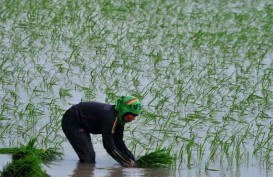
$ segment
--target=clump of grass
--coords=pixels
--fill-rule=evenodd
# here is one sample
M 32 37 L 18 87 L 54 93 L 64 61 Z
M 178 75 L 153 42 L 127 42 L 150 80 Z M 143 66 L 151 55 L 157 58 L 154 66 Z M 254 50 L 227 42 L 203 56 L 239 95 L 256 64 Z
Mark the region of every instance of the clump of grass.
M 147 168 L 166 168 L 171 167 L 171 166 L 174 162 L 174 157 L 171 156 L 170 151 L 171 150 L 165 149 L 159 149 L 155 151 L 144 155 L 137 160 L 138 167 Z
M 26 146 L 22 146 L 18 148 L 1 148 L 0 150 L 0 154 L 12 154 L 12 161 L 6 166 L 3 169 L 0 173 L 0 177 L 12 177 L 16 176 L 21 177 L 47 177 L 50 175 L 48 175 L 42 170 L 41 163 L 47 161 L 54 160 L 57 156 L 61 157 L 62 153 L 55 150 L 51 148 L 45 150 L 43 149 L 37 149 L 34 145 L 37 139 L 35 138 L 30 140 L 28 144 Z

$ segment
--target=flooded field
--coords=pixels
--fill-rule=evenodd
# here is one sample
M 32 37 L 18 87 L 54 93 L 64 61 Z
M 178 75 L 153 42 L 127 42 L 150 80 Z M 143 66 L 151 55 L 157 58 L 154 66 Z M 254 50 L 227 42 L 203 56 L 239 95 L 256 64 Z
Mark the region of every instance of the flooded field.
M 272 120 L 273 84 L 273 47 L 273 4 L 270 0 L 220 1 L 160 0 L 92 1 L 49 1 L 43 0 L 39 1 L 3 0 L 0 7 L 0 57 L 0 147 L 17 147 L 37 136 L 40 149 L 54 148 L 63 152 L 63 158 L 44 164 L 44 168 L 51 177 L 67 176 L 158 176 L 163 177 L 180 176 L 263 177 L 272 176 L 273 124 Z M 113 104 L 116 96 L 132 94 L 142 100 L 144 111 L 138 119 L 126 126 L 125 142 L 137 157 L 160 148 L 170 148 L 176 162 L 171 169 L 121 168 L 106 152 L 102 146 L 100 136 L 91 137 L 97 154 L 97 164 L 93 166 L 78 165 L 76 155 L 67 141 L 61 129 L 60 122 L 64 111 L 72 105 L 82 101 L 99 101 Z M 0 171 L 11 160 L 10 156 L 0 154 Z

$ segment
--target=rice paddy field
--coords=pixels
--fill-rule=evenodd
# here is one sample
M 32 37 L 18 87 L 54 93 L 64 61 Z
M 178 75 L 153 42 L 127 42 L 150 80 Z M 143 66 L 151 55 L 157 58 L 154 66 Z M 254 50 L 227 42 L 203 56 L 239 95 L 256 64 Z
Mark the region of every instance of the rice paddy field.
M 53 148 L 62 152 L 64 157 L 44 165 L 44 168 L 51 177 L 68 176 L 150 176 L 169 177 L 173 176 L 246 177 L 268 177 L 273 175 L 272 167 L 273 135 L 273 60 L 273 2 L 269 0 L 203 0 L 80 0 L 76 1 L 70 0 L 1 0 L 0 17 L 0 147 L 17 147 L 36 137 L 40 149 Z M 115 161 L 106 153 L 101 144 L 101 136 L 92 136 L 98 162 L 94 167 L 77 165 L 78 158 L 65 138 L 60 126 L 62 115 L 67 108 L 81 101 L 97 101 L 113 103 L 115 98 L 121 95 L 133 95 L 139 97 L 143 104 L 143 113 L 132 123 L 126 125 L 125 142 L 137 157 L 161 148 L 168 148 L 176 160 L 170 169 L 122 168 L 117 166 Z M 0 171 L 10 160 L 10 155 L 0 155 Z

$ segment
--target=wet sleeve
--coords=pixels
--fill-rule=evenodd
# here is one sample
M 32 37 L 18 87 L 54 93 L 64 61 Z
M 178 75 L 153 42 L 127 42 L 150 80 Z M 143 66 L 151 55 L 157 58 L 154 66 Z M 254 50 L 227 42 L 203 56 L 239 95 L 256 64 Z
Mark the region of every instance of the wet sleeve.
M 130 165 L 131 159 L 122 151 L 118 148 L 116 146 L 114 142 L 114 138 L 113 127 L 107 127 L 105 126 L 102 132 L 103 145 L 106 150 L 110 155 L 113 158 L 121 165 L 125 167 L 128 167 Z M 113 126 L 115 126 L 114 124 Z

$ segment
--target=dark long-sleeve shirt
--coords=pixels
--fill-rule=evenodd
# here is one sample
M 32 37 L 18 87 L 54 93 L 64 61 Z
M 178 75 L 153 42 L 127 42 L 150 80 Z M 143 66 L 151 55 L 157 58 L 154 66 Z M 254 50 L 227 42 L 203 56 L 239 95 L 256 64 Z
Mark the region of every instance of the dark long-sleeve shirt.
M 72 107 L 75 112 L 76 116 L 79 121 L 79 123 L 84 130 L 92 134 L 102 134 L 103 145 L 107 152 L 118 162 L 123 166 L 128 166 L 131 160 L 135 160 L 134 155 L 129 151 L 124 142 L 123 139 L 124 126 L 118 123 L 117 118 L 117 113 L 114 108 L 114 105 L 96 102 L 82 102 Z

